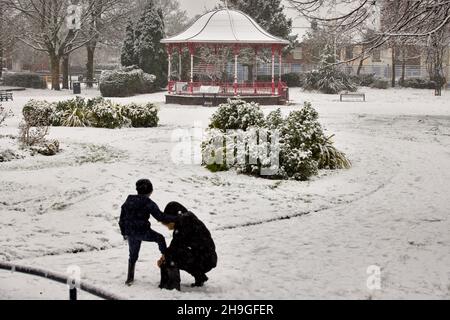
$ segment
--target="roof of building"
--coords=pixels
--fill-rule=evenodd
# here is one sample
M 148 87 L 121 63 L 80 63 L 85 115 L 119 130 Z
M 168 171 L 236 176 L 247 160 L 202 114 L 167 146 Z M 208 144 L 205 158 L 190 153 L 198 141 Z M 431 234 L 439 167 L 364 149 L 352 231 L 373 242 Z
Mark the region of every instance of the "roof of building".
M 254 20 L 246 14 L 240 11 L 224 8 L 209 12 L 201 17 L 191 26 L 185 31 L 173 37 L 164 39 L 160 42 L 167 44 L 196 43 L 233 44 L 273 44 L 288 45 L 289 41 L 277 37 L 267 32 Z

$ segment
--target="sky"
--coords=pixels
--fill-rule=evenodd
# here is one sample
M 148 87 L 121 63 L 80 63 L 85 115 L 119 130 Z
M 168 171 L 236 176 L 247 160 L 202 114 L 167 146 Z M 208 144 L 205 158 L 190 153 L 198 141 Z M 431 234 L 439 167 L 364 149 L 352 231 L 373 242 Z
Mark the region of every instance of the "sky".
M 201 14 L 207 10 L 211 10 L 218 4 L 222 2 L 219 0 L 179 0 L 182 8 L 187 11 L 188 14 L 191 18 L 197 14 Z M 289 17 L 293 19 L 293 32 L 303 35 L 305 31 L 309 26 L 309 23 L 302 18 L 299 18 L 297 13 L 294 11 L 286 8 L 286 12 Z M 288 7 L 288 4 L 285 0 L 284 3 L 285 7 Z

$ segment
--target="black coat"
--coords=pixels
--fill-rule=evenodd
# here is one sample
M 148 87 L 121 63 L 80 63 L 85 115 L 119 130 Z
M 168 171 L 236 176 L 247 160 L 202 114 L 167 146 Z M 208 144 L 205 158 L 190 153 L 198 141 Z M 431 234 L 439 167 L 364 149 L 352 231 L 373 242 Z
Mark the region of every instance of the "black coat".
M 204 273 L 208 272 L 217 266 L 217 259 L 216 248 L 210 232 L 202 221 L 201 221 L 191 212 L 189 212 L 180 214 L 177 218 L 173 235 L 173 239 L 165 254 L 167 260 L 176 262 L 177 265 L 182 269 L 192 273 L 199 271 Z
M 147 232 L 151 227 L 149 220 L 152 215 L 157 221 L 164 222 L 174 222 L 175 217 L 162 213 L 157 205 L 149 197 L 142 195 L 130 195 L 124 204 L 122 205 L 119 225 L 123 236 L 130 236 L 141 235 Z

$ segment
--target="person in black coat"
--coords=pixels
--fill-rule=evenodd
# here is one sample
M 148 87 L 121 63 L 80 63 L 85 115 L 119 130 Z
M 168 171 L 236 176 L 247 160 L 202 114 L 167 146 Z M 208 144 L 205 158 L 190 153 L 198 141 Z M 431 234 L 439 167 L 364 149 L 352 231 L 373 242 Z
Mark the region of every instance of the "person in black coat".
M 216 248 L 210 232 L 202 221 L 199 220 L 193 213 L 188 211 L 185 207 L 176 202 L 171 202 L 166 208 L 164 213 L 171 216 L 176 215 L 176 221 L 171 223 L 163 223 L 171 230 L 173 230 L 173 239 L 165 253 L 158 262 L 158 265 L 161 269 L 161 280 L 160 289 L 175 289 L 180 290 L 180 270 L 184 270 L 193 276 L 196 280 L 192 287 L 202 287 L 208 279 L 206 274 L 217 266 L 217 259 Z
M 156 242 L 162 254 L 165 254 L 167 247 L 164 236 L 151 229 L 151 225 L 149 221 L 151 215 L 158 221 L 166 223 L 170 223 L 175 221 L 176 217 L 162 213 L 156 203 L 149 198 L 153 192 L 153 185 L 148 179 L 138 180 L 136 184 L 138 195 L 130 195 L 122 206 L 119 224 L 124 239 L 128 240 L 129 248 L 129 257 L 128 274 L 126 284 L 130 286 L 134 283 L 135 266 L 138 259 L 142 241 L 149 242 Z

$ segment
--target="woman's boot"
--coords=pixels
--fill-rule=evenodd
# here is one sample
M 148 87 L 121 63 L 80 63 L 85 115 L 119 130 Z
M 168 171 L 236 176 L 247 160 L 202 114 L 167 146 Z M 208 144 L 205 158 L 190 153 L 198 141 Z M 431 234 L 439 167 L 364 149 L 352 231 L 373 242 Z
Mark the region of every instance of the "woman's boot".
M 129 262 L 128 269 L 128 274 L 127 279 L 125 284 L 129 286 L 130 286 L 134 283 L 135 269 L 135 263 L 133 263 Z

